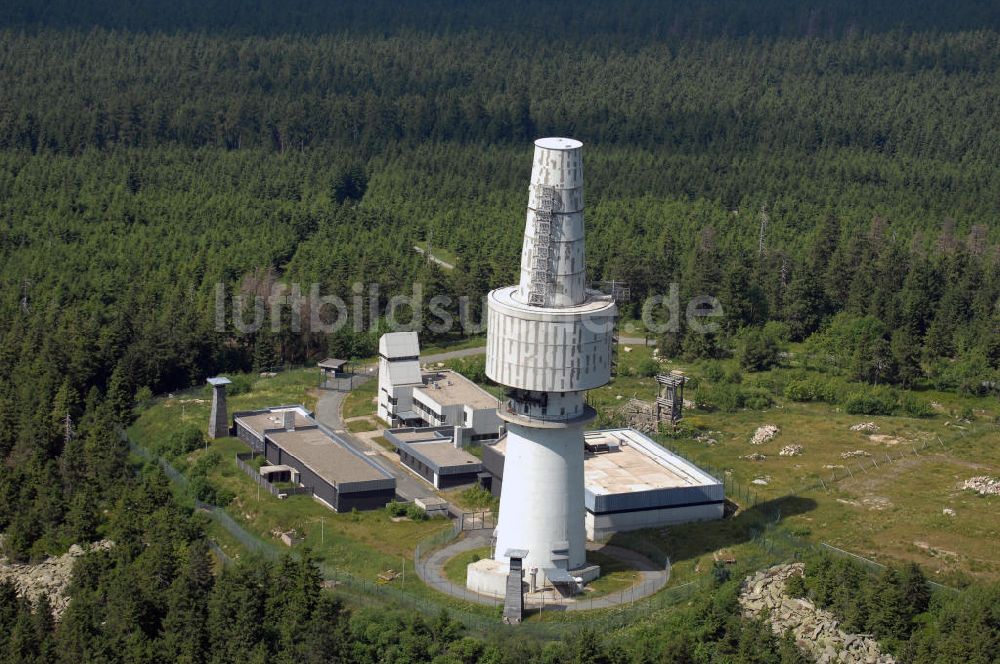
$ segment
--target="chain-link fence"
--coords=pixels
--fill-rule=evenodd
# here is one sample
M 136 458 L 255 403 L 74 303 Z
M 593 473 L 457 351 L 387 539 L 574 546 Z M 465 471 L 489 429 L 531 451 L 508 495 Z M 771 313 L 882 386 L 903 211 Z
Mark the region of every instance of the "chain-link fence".
M 360 605 L 383 606 L 387 604 L 408 608 L 432 617 L 446 610 L 470 630 L 483 634 L 507 633 L 542 639 L 563 638 L 570 632 L 583 628 L 605 631 L 621 627 L 648 616 L 652 612 L 672 607 L 687 601 L 714 582 L 711 574 L 679 586 L 665 587 L 669 577 L 645 581 L 612 594 L 577 600 L 575 609 L 567 611 L 567 606 L 531 606 L 526 613 L 529 620 L 516 626 L 505 625 L 499 620 L 503 600 L 470 592 L 462 585 L 434 580 L 428 566 L 444 563 L 432 558 L 435 552 L 456 541 L 462 535 L 461 524 L 457 524 L 419 543 L 414 552 L 414 570 L 425 588 L 431 588 L 451 597 L 451 601 L 441 601 L 425 594 L 423 589 L 405 590 L 405 581 L 399 585 L 383 584 L 362 579 L 326 563 L 319 565 L 325 584 Z M 816 551 L 851 557 L 874 570 L 885 568 L 881 564 L 824 543 L 818 545 L 774 528 L 781 515 L 776 511 L 764 514 L 759 529 L 751 529 L 751 540 L 757 547 L 757 552 L 742 556 L 738 564 L 731 567 L 730 574 L 745 575 L 765 566 L 800 559 Z M 194 499 L 195 508 L 207 514 L 247 551 L 269 560 L 277 560 L 283 555 L 296 555 L 252 534 L 222 509 Z M 156 463 L 173 483 L 187 489 L 188 479 L 166 460 L 135 444 L 122 432 L 132 452 L 149 463 Z M 654 543 L 637 537 L 630 540 L 629 547 L 669 571 L 670 559 Z M 950 442 L 981 431 L 1000 429 L 993 424 L 961 432 L 947 441 L 927 441 L 909 452 L 914 455 L 936 444 L 947 450 Z M 755 492 L 727 478 L 727 487 L 759 508 L 767 503 L 758 501 Z M 210 541 L 210 547 L 225 565 L 234 561 L 217 543 Z M 824 488 L 824 481 L 805 485 L 802 491 Z M 887 462 L 891 463 L 907 455 L 901 451 Z M 480 547 L 489 545 L 489 538 L 480 536 Z M 883 465 L 873 463 L 872 468 L 859 471 L 870 472 Z M 721 480 L 727 477 L 707 469 Z M 932 587 L 953 590 L 932 582 Z M 846 473 L 833 481 L 852 476 Z

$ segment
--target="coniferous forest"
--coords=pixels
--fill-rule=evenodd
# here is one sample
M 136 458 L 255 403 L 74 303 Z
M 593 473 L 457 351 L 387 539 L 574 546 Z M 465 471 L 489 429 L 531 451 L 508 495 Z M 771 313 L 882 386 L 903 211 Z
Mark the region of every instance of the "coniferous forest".
M 750 364 L 775 331 L 836 366 L 846 381 L 899 388 L 923 385 L 984 397 L 1000 390 L 1000 5 L 976 0 L 863 3 L 777 0 L 703 2 L 376 1 L 39 2 L 12 0 L 0 6 L 0 517 L 5 556 L 27 562 L 106 535 L 117 547 L 85 558 L 74 576 L 71 605 L 58 627 L 0 583 L 0 661 L 269 661 L 474 662 L 478 661 L 793 662 L 801 655 L 758 623 L 740 619 L 732 581 L 677 612 L 617 637 L 590 633 L 536 649 L 468 637 L 445 615 L 435 621 L 398 613 L 351 611 L 323 592 L 310 560 L 250 561 L 215 573 L 200 520 L 172 500 L 162 474 L 135 471 L 115 427 L 129 424 L 137 397 L 203 384 L 205 377 L 337 356 L 369 357 L 384 321 L 369 313 L 332 336 L 289 324 L 243 333 L 216 326 L 216 296 L 268 294 L 275 283 L 312 285 L 348 300 L 358 284 L 378 284 L 378 305 L 420 283 L 426 297 L 470 298 L 475 319 L 486 290 L 516 281 L 533 138 L 550 135 L 574 136 L 585 143 L 589 277 L 629 283 L 628 319 L 639 319 L 644 298 L 678 287 L 681 298 L 713 294 L 725 311 L 717 334 L 699 336 L 682 327 L 657 336 L 665 355 L 707 359 L 737 352 Z M 893 633 L 908 661 L 986 661 L 996 635 L 996 590 L 921 606 Z M 442 269 L 413 250 L 421 242 L 455 257 L 455 269 Z M 454 340 L 460 332 L 424 330 L 423 342 Z M 295 592 L 272 592 L 279 575 Z

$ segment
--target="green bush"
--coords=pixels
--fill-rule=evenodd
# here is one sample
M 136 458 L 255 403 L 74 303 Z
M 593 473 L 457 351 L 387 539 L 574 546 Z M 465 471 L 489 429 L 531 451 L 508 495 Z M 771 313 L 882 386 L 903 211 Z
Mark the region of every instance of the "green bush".
M 428 515 L 424 510 L 412 503 L 406 504 L 405 515 L 409 518 L 415 521 L 422 521 L 428 519 Z
M 904 413 L 912 417 L 927 417 L 932 415 L 934 411 L 927 401 L 923 400 L 906 391 L 899 399 L 899 405 Z
M 162 444 L 158 447 L 157 452 L 166 456 L 173 457 L 181 456 L 189 453 L 203 446 L 205 442 L 205 436 L 203 431 L 199 427 L 192 425 L 187 425 L 170 434 Z
M 135 400 L 136 405 L 140 407 L 145 407 L 153 400 L 153 394 L 151 389 L 147 386 L 142 386 L 136 391 Z
M 738 385 L 730 384 L 722 384 L 716 386 L 711 389 L 709 398 L 712 404 L 717 408 L 725 412 L 735 412 L 744 407 L 744 393 Z
M 744 407 L 753 410 L 764 410 L 770 408 L 773 404 L 770 392 L 762 388 L 758 388 L 743 389 L 743 401 Z
M 725 371 L 721 362 L 715 361 L 710 361 L 703 364 L 703 372 L 706 378 L 711 382 L 715 383 L 724 381 Z
M 814 380 L 810 379 L 801 379 L 799 380 L 793 380 L 788 382 L 783 391 L 784 397 L 790 400 L 798 402 L 808 402 L 817 400 L 818 396 L 816 385 Z
M 386 504 L 385 508 L 388 514 L 392 517 L 402 517 L 407 515 L 407 504 L 395 500 L 391 500 Z
M 230 396 L 234 396 L 251 392 L 253 387 L 253 380 L 251 376 L 247 374 L 238 374 L 231 377 L 230 376 L 231 384 L 226 387 L 227 394 Z
M 807 590 L 804 579 L 801 575 L 795 574 L 787 578 L 785 588 L 788 595 L 793 598 L 801 598 L 806 596 Z
M 740 365 L 744 370 L 753 372 L 768 370 L 778 364 L 780 349 L 777 341 L 763 330 L 758 328 L 752 328 L 744 331 L 739 342 L 737 354 Z
M 660 370 L 659 364 L 651 358 L 645 358 L 638 363 L 635 370 L 636 375 L 643 377 L 651 377 L 656 375 Z
M 849 395 L 844 403 L 846 411 L 851 414 L 862 415 L 891 415 L 897 407 L 897 399 L 890 390 L 876 388 L 874 389 L 861 389 Z

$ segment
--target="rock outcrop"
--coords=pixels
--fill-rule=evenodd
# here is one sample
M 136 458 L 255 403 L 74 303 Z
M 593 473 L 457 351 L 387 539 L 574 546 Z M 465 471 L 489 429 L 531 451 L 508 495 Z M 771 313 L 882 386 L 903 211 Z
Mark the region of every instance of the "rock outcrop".
M 31 564 L 11 563 L 4 557 L 0 557 L 0 582 L 6 581 L 13 584 L 18 594 L 34 604 L 43 594 L 47 594 L 51 605 L 54 618 L 59 621 L 70 600 L 66 593 L 75 561 L 89 550 L 107 550 L 115 545 L 109 539 L 84 546 L 73 544 L 65 555 L 49 557 L 38 563 Z
M 749 441 L 751 445 L 760 445 L 770 441 L 781 431 L 776 425 L 763 425 L 756 430 Z
M 896 660 L 890 655 L 881 652 L 878 642 L 869 635 L 851 634 L 840 629 L 838 620 L 829 612 L 818 608 L 809 600 L 788 597 L 785 592 L 785 584 L 792 575 L 803 575 L 804 565 L 800 563 L 776 566 L 756 573 L 744 580 L 739 599 L 745 617 L 756 618 L 765 615 L 776 635 L 783 635 L 786 630 L 791 630 L 799 647 L 821 664 L 841 663 L 854 664 L 895 664 Z
M 987 476 L 979 476 L 970 478 L 964 482 L 963 489 L 974 491 L 982 495 L 1000 495 L 1000 480 Z

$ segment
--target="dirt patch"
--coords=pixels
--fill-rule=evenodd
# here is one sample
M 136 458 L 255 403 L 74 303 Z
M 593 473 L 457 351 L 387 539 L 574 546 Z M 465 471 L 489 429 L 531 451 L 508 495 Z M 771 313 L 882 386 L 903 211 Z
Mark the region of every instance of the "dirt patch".
M 912 442 L 903 438 L 886 434 L 872 434 L 867 436 L 871 442 L 887 446 L 895 446 L 901 444 L 908 444 Z

